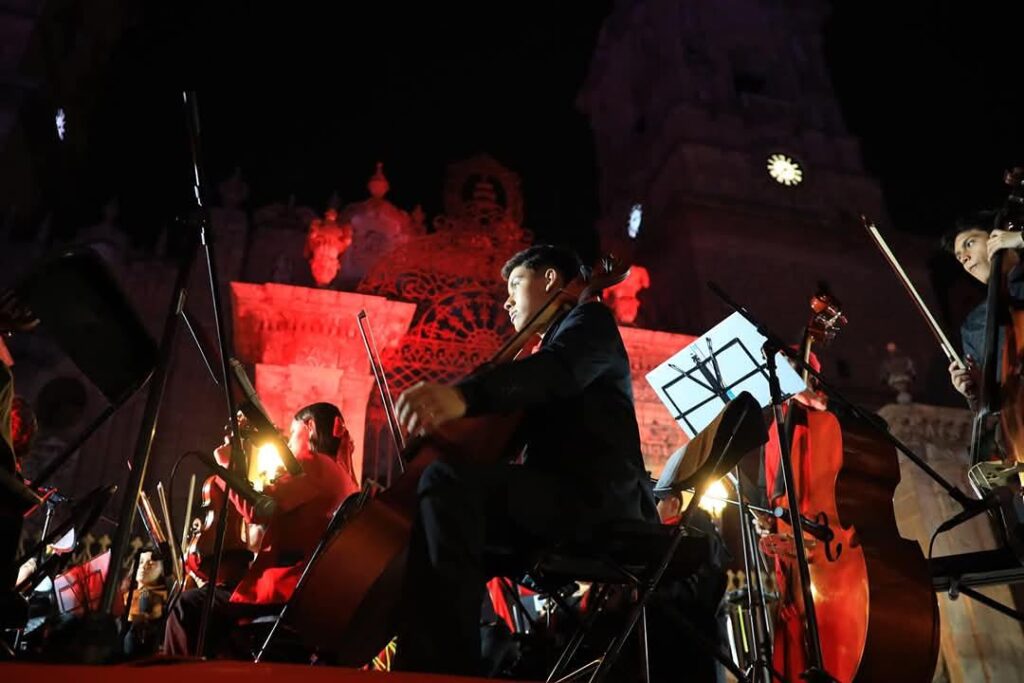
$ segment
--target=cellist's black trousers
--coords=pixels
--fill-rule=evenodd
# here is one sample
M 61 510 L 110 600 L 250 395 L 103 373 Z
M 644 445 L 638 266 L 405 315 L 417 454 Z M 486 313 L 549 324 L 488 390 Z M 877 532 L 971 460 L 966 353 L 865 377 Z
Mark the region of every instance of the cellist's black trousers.
M 467 675 L 480 674 L 480 616 L 489 566 L 489 550 L 513 551 L 527 570 L 531 551 L 568 537 L 596 521 L 585 514 L 573 490 L 572 483 L 526 466 L 505 464 L 491 465 L 461 464 L 437 461 L 426 468 L 419 483 L 419 515 L 411 538 L 396 658 L 396 669 Z

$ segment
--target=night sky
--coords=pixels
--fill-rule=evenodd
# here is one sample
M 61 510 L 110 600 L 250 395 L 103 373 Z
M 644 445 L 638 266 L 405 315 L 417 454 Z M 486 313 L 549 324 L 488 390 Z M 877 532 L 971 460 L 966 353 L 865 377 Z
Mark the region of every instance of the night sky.
M 568 242 L 587 252 L 596 245 L 592 227 L 597 214 L 593 143 L 587 121 L 576 109 L 575 98 L 586 73 L 597 32 L 612 2 L 581 3 L 521 2 L 501 6 L 490 3 L 307 3 L 194 3 L 184 10 L 178 3 L 147 3 L 123 38 L 96 88 L 85 154 L 67 167 L 64 178 L 76 186 L 75 194 L 65 196 L 59 230 L 95 221 L 104 197 L 116 191 L 122 202 L 122 224 L 143 244 L 187 205 L 190 190 L 180 89 L 192 85 L 199 90 L 208 176 L 216 182 L 240 164 L 250 185 L 252 207 L 284 199 L 293 192 L 299 201 L 321 211 L 335 189 L 343 202 L 361 200 L 375 161 L 382 160 L 392 185 L 391 200 L 406 209 L 420 202 L 431 217 L 440 210 L 443 171 L 447 162 L 486 151 L 524 177 L 527 226 L 544 239 Z M 867 166 L 881 181 L 897 229 L 936 235 L 960 212 L 1002 200 L 1000 180 L 1003 168 L 1024 161 L 1022 69 L 1017 58 L 1022 11 L 970 6 L 957 12 L 933 3 L 839 3 L 827 31 L 827 58 L 850 130 L 861 137 Z

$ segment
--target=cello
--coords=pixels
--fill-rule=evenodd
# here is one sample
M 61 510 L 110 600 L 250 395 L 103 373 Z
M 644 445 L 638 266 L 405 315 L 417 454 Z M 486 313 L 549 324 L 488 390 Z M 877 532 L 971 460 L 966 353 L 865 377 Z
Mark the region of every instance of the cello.
M 893 495 L 901 476 L 895 447 L 879 434 L 875 426 L 853 416 L 808 409 L 794 403 L 789 408 L 792 419 L 791 455 L 800 515 L 816 524 L 813 532 L 805 530 L 809 573 L 825 671 L 840 682 L 889 680 L 913 683 L 930 681 L 937 661 L 939 642 L 938 606 L 926 560 L 918 544 L 900 537 L 893 509 Z M 807 668 L 805 612 L 795 559 L 780 543 L 776 557 L 780 608 L 775 623 L 774 667 L 789 680 L 798 681 Z M 812 320 L 805 335 L 805 347 L 822 336 L 819 304 L 812 298 Z M 793 508 L 783 497 L 774 503 Z M 779 520 L 780 531 L 788 517 L 784 515 Z
M 393 484 L 349 518 L 341 530 L 326 544 L 317 562 L 308 567 L 303 588 L 293 596 L 289 625 L 307 645 L 327 651 L 338 665 L 361 666 L 382 650 L 396 631 L 394 620 L 412 528 L 417 512 L 419 479 L 425 469 L 437 459 L 448 457 L 488 463 L 511 458 L 523 447 L 517 436 L 521 414 L 507 414 L 460 418 L 444 424 L 436 432 L 411 438 L 401 454 L 405 469 Z M 545 303 L 497 353 L 474 372 L 515 360 L 524 346 L 547 327 L 553 311 L 571 307 L 624 280 L 630 272 L 606 258 L 603 269 L 586 280 L 581 275 L 551 295 Z

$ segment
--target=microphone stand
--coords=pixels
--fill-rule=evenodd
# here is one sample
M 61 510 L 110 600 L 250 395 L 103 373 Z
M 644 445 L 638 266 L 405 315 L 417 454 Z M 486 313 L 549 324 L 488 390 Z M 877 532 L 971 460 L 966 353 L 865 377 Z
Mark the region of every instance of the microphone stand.
M 783 398 L 777 372 L 776 355 L 780 349 L 786 347 L 784 343 L 772 343 L 771 337 L 762 333 L 767 340 L 763 347 L 773 411 L 780 447 L 780 468 L 782 472 L 785 492 L 790 508 L 795 508 L 797 513 L 790 515 L 794 539 L 794 545 L 802 595 L 807 629 L 808 668 L 801 674 L 801 678 L 810 681 L 836 681 L 824 668 L 819 629 L 814 605 L 809 568 L 803 536 L 803 516 L 799 512 L 799 500 L 791 463 L 792 451 L 783 413 Z
M 737 495 L 737 501 L 744 569 L 747 582 L 746 597 L 748 614 L 747 625 L 750 630 L 754 656 L 754 660 L 750 666 L 750 680 L 770 683 L 774 678 L 785 682 L 784 677 L 773 667 L 773 645 L 766 598 L 761 574 L 760 557 L 756 533 L 752 528 L 750 511 L 758 508 L 746 502 L 742 484 L 742 476 L 738 467 L 728 476 Z
M 109 648 L 110 638 L 116 638 L 112 613 L 121 578 L 129 534 L 135 519 L 136 504 L 144 483 L 165 389 L 171 369 L 182 304 L 200 246 L 205 255 L 214 319 L 220 351 L 220 373 L 231 432 L 231 463 L 234 469 L 242 470 L 242 462 L 235 403 L 228 379 L 229 345 L 223 319 L 223 309 L 213 241 L 204 200 L 205 180 L 201 158 L 198 106 L 195 92 L 185 92 L 182 97 L 186 109 L 193 168 L 194 194 L 199 212 L 198 230 L 192 242 L 182 255 L 163 329 L 156 367 L 153 374 L 121 507 L 117 529 L 111 547 L 111 561 L 103 592 L 99 615 L 102 619 L 90 637 L 100 638 Z M 223 509 L 218 519 L 212 571 L 199 629 L 196 654 L 202 657 L 226 530 L 226 516 Z
M 208 222 L 209 216 L 205 206 L 204 199 L 206 185 L 202 161 L 200 122 L 196 91 L 183 92 L 183 99 L 186 110 L 193 166 L 194 193 L 199 211 L 199 238 L 205 254 L 215 327 L 220 354 L 220 374 L 228 419 L 231 428 L 230 439 L 231 446 L 230 467 L 244 476 L 244 458 L 240 440 L 235 399 L 231 390 L 228 362 L 230 355 L 226 328 L 224 324 L 220 284 L 216 266 L 213 234 Z M 227 526 L 228 495 L 224 497 L 218 516 L 213 557 L 197 638 L 196 656 L 203 657 L 210 615 L 213 606 Z

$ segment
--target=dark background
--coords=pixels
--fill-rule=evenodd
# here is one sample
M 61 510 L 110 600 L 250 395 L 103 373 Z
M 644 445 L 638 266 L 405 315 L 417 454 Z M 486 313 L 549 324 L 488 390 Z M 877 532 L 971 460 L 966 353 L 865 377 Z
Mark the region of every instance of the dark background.
M 484 150 L 523 176 L 528 226 L 544 239 L 569 242 L 586 251 L 597 243 L 592 230 L 597 212 L 593 143 L 587 120 L 577 111 L 574 100 L 588 68 L 599 28 L 613 2 L 580 3 L 242 3 L 147 3 L 130 11 L 106 64 L 68 106 L 68 142 L 53 144 L 48 163 L 46 203 L 55 210 L 55 232 L 63 236 L 99 219 L 99 207 L 113 194 L 121 199 L 121 224 L 140 245 L 152 240 L 162 226 L 189 204 L 190 181 L 180 89 L 199 87 L 207 173 L 214 183 L 240 165 L 250 186 L 252 207 L 289 197 L 320 211 L 336 189 L 342 202 L 361 199 L 375 161 L 383 161 L 392 186 L 391 200 L 407 209 L 420 202 L 430 217 L 439 211 L 444 167 L 449 162 Z M 1022 159 L 1020 33 L 1022 10 L 977 3 L 837 3 L 826 29 L 826 57 L 850 130 L 861 138 L 868 169 L 880 178 L 896 229 L 937 235 L 961 212 L 1002 201 L 1001 170 Z M 46 29 L 49 52 L 72 40 L 82 16 L 58 16 Z M 68 84 L 50 83 L 50 96 L 58 104 Z M 41 124 L 52 129 L 52 115 L 40 109 Z

